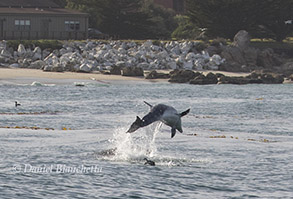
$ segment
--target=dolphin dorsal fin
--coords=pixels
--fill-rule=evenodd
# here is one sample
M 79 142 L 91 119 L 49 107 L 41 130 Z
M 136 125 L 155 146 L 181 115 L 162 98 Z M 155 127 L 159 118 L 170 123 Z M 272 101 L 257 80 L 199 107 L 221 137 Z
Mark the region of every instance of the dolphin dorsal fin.
M 154 107 L 152 105 L 145 101 L 142 101 L 151 108 Z

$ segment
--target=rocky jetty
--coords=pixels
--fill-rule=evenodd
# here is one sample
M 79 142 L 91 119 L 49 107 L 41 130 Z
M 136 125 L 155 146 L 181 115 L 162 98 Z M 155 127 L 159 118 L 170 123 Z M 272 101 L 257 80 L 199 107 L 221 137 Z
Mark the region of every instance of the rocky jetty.
M 220 65 L 226 61 L 216 54 L 211 56 L 205 51 L 197 50 L 201 43 L 196 41 L 189 41 L 179 42 L 175 41 L 165 42 L 160 42 L 156 45 L 150 40 L 139 44 L 132 41 L 111 41 L 107 42 L 95 41 L 82 41 L 66 42 L 60 50 L 55 50 L 51 52 L 46 49 L 43 50 L 38 47 L 34 49 L 25 48 L 21 43 L 15 51 L 7 46 L 5 41 L 1 42 L 0 49 L 0 62 L 3 67 L 15 67 L 41 69 L 45 71 L 64 72 L 62 71 L 84 72 L 103 71 L 107 71 L 111 74 L 126 75 L 132 76 L 138 74 L 140 77 L 142 73 L 137 70 L 172 69 L 209 70 L 218 70 Z
M 293 62 L 288 62 L 284 63 L 276 53 L 271 48 L 261 50 L 251 47 L 250 42 L 250 38 L 248 32 L 241 30 L 235 36 L 232 45 L 225 45 L 220 43 L 206 47 L 201 42 L 195 41 L 185 41 L 153 42 L 149 40 L 140 43 L 132 41 L 70 41 L 64 42 L 63 47 L 58 50 L 50 50 L 37 47 L 33 49 L 27 48 L 20 43 L 17 49 L 13 49 L 7 45 L 6 41 L 0 41 L 0 67 L 24 68 L 39 69 L 48 72 L 62 72 L 66 71 L 87 73 L 94 72 L 99 72 L 104 74 L 130 76 L 139 76 L 143 77 L 145 70 L 152 71 L 145 77 L 148 79 L 165 78 L 174 83 L 207 84 L 227 83 L 234 84 L 259 83 L 282 83 L 285 77 L 276 73 L 283 74 L 290 79 L 293 73 Z M 206 70 L 217 70 L 233 72 L 247 72 L 258 71 L 253 73 L 248 77 L 228 77 L 218 74 L 211 73 L 207 75 L 193 71 L 203 71 Z M 169 74 L 156 72 L 156 70 L 169 70 L 173 71 Z
M 279 56 L 274 53 L 273 49 L 268 48 L 263 50 L 256 49 L 250 46 L 250 37 L 247 31 L 241 29 L 235 36 L 232 45 L 227 46 L 223 46 L 220 50 L 220 56 L 226 60 L 226 62 L 220 66 L 220 70 L 226 71 L 237 72 L 250 72 L 257 69 L 267 69 L 278 70 L 283 63 Z
M 170 77 L 169 82 L 176 83 L 187 83 L 197 85 L 220 84 L 236 84 L 240 85 L 249 84 L 280 84 L 284 82 L 284 78 L 283 75 L 264 70 L 258 70 L 254 71 L 248 75 L 246 76 L 226 76 L 220 73 L 216 73 L 216 74 L 211 72 L 206 75 L 202 73 L 189 70 L 175 70 L 170 72 Z

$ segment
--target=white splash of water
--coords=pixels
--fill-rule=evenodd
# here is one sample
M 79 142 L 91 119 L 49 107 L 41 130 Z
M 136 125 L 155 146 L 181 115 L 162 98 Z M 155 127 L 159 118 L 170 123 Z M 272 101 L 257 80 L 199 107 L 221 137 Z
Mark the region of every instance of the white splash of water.
M 134 161 L 140 161 L 144 159 L 142 158 L 148 157 L 152 157 L 156 156 L 157 151 L 157 147 L 155 141 L 156 137 L 160 130 L 159 130 L 163 123 L 160 122 L 141 129 L 133 133 L 125 133 L 127 129 L 123 128 L 116 129 L 112 139 L 110 141 L 115 149 L 116 149 L 115 154 L 112 158 L 113 160 Z
M 187 166 L 191 164 L 197 163 L 201 163 L 205 164 L 210 161 L 204 161 L 196 159 L 188 159 L 183 155 L 179 157 L 176 155 L 164 154 L 164 152 L 158 152 L 158 143 L 156 143 L 156 139 L 162 125 L 162 122 L 151 125 L 140 129 L 133 133 L 126 133 L 127 129 L 125 128 L 120 128 L 116 129 L 111 140 L 110 139 L 111 147 L 114 151 L 114 155 L 104 156 L 102 157 L 108 160 L 122 162 L 127 162 L 143 164 L 145 158 L 149 159 L 153 161 L 158 165 L 172 167 L 183 166 Z

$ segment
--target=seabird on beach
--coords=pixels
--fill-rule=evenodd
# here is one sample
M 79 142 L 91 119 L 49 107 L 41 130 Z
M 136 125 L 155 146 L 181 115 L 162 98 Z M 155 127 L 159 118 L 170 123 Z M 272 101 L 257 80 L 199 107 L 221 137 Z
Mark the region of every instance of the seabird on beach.
M 150 112 L 141 119 L 137 116 L 136 120 L 132 124 L 127 132 L 127 133 L 131 133 L 142 127 L 144 127 L 154 122 L 159 121 L 160 121 L 167 125 L 171 127 L 171 137 L 172 139 L 175 135 L 177 130 L 182 133 L 183 132 L 181 124 L 181 118 L 189 113 L 190 109 L 187 110 L 181 113 L 178 113 L 176 109 L 170 106 L 164 105 L 165 104 L 160 104 L 153 106 L 147 102 L 143 102 L 146 103 L 151 108 Z

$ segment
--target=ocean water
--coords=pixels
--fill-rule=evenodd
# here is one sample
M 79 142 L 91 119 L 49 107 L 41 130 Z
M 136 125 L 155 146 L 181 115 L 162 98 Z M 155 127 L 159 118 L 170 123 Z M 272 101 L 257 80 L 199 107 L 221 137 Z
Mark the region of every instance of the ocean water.
M 91 81 L 82 82 L 83 87 L 75 86 L 74 80 L 59 81 L 55 85 L 53 79 L 49 84 L 45 84 L 40 80 L 41 84 L 29 82 L 0 82 L 0 199 L 21 198 L 170 198 L 293 198 L 293 84 L 273 85 L 215 85 L 199 86 L 184 84 L 171 84 L 164 82 L 151 82 L 113 81 L 104 83 Z M 171 139 L 170 127 L 158 122 L 129 134 L 125 133 L 137 116 L 143 117 L 150 109 L 143 101 L 153 104 L 163 103 L 174 107 L 180 112 L 190 108 L 190 113 L 182 118 L 183 133 L 178 133 Z M 145 165 L 145 158 L 154 161 L 156 166 Z M 15 100 L 22 105 L 15 107 Z

